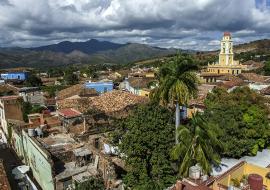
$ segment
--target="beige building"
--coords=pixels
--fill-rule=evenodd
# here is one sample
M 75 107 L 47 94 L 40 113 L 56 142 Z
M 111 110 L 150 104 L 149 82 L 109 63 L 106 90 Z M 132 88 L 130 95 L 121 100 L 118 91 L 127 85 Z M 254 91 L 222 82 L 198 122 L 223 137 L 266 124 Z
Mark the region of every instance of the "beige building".
M 2 96 L 4 97 L 0 97 L 0 143 L 1 141 L 6 143 L 8 138 L 10 135 L 10 133 L 8 127 L 8 120 L 12 120 L 23 121 L 22 104 L 22 97 L 18 96 Z
M 236 75 L 240 74 L 247 67 L 239 63 L 239 61 L 234 60 L 233 46 L 233 42 L 231 34 L 229 32 L 225 32 L 220 44 L 220 46 L 219 61 L 211 64 L 208 64 L 206 72 L 202 73 L 201 77 L 203 77 L 204 81 L 207 82 L 215 82 L 217 77 L 227 74 Z

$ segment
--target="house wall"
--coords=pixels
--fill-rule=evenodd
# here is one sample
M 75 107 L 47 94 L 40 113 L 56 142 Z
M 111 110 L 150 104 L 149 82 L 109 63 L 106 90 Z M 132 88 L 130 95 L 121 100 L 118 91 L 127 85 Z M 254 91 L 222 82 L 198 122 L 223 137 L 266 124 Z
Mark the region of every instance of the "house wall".
M 212 190 L 219 190 L 219 188 L 218 184 L 220 184 L 224 186 L 228 186 L 227 187 L 231 185 L 231 179 L 236 179 L 240 180 L 244 174 L 245 168 L 245 164 L 244 164 L 240 166 L 236 169 L 230 172 L 229 172 L 225 175 L 219 179 L 215 181 L 212 188 L 214 189 Z
M 14 148 L 14 149 L 19 157 L 22 157 L 24 159 L 25 154 L 24 153 L 23 141 L 22 134 L 17 131 L 18 130 L 13 130 L 12 137 L 12 144 Z
M 3 137 L 2 137 L 5 142 L 7 142 L 7 135 L 5 134 L 8 134 L 7 125 L 7 123 L 5 115 L 5 111 L 4 102 L 2 101 L 0 101 L 0 124 L 2 129 L 2 133 L 1 133 Z
M 25 151 L 25 155 L 26 159 L 25 160 L 27 165 L 29 165 L 32 171 L 34 177 L 39 184 L 43 190 L 55 190 L 54 182 L 53 169 L 53 162 L 51 158 L 49 153 L 47 151 L 40 147 L 41 146 L 35 139 L 28 136 L 27 132 L 23 130 L 22 133 L 23 147 Z
M 246 164 L 245 173 L 246 174 L 258 174 L 262 176 L 263 178 L 263 184 L 267 186 L 267 189 L 270 189 L 270 179 L 268 179 L 265 177 L 267 173 L 269 173 L 270 172 L 270 168 L 265 168 L 261 167 L 251 164 Z
M 149 73 L 147 73 L 146 72 L 145 77 L 150 78 L 154 78 L 155 77 L 155 73 L 153 72 Z
M 1 78 L 5 80 L 21 80 L 23 81 L 27 79 L 28 77 L 28 73 L 26 72 L 19 72 L 17 73 L 7 73 L 1 74 Z
M 241 68 L 233 69 L 235 68 L 225 67 L 220 67 L 220 68 L 208 66 L 207 71 L 208 73 L 221 74 L 229 74 L 236 75 L 241 74 Z
M 22 96 L 24 101 L 24 102 L 28 102 L 32 104 L 44 105 L 45 103 L 45 99 L 42 92 L 37 91 L 35 92 L 28 93 L 24 92 L 20 92 L 19 95 L 20 96 Z
M 263 184 L 267 186 L 268 190 L 270 187 L 270 180 L 265 177 L 268 172 L 269 174 L 270 170 L 270 169 L 257 166 L 252 164 L 244 163 L 244 164 L 240 166 L 234 170 L 230 172 L 228 172 L 228 174 L 214 182 L 213 187 L 214 190 L 218 190 L 219 189 L 218 184 L 221 184 L 228 187 L 228 186 L 232 185 L 231 179 L 237 179 L 240 181 L 244 175 L 254 174 L 258 174 L 263 177 L 264 181 L 263 180 Z
M 8 137 L 8 127 L 7 120 L 10 119 L 16 120 L 23 121 L 23 118 L 21 100 L 19 99 L 13 99 L 11 100 L 0 100 L 0 123 L 4 133 L 5 133 L 5 136 Z
M 113 90 L 113 83 L 111 82 L 89 82 L 91 83 L 87 82 L 89 83 L 85 83 L 85 88 L 91 89 L 95 89 L 98 93 L 103 93 L 108 92 Z
M 23 119 L 21 99 L 16 99 L 18 100 L 9 100 L 5 101 L 5 113 L 6 119 L 11 119 L 16 120 L 23 121 Z
M 127 80 L 125 81 L 124 82 L 124 89 L 125 89 L 129 92 L 136 95 L 143 96 L 149 96 L 150 92 L 148 91 L 146 91 L 142 89 L 137 89 L 131 86 L 129 82 Z
M 144 96 L 149 97 L 150 93 L 150 92 L 142 89 L 140 91 L 139 89 L 139 94 L 140 96 Z
M 259 91 L 270 86 L 269 84 L 265 84 L 255 83 L 249 83 L 248 86 L 250 89 L 257 91 Z

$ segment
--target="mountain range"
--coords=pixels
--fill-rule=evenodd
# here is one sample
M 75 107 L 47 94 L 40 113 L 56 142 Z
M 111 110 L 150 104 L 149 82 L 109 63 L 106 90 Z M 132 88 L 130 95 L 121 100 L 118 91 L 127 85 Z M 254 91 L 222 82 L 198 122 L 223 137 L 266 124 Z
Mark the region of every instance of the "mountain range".
M 45 46 L 30 48 L 0 48 L 0 68 L 28 67 L 39 68 L 45 68 L 53 66 L 65 66 L 73 64 L 97 64 L 101 63 L 114 64 L 122 64 L 134 62 L 142 60 L 156 58 L 174 54 L 178 51 L 175 49 L 168 49 L 156 47 L 149 46 L 149 45 L 133 43 L 119 44 L 106 41 L 100 41 L 94 39 L 84 42 L 72 42 L 66 41 L 55 44 Z
M 66 41 L 55 44 L 32 48 L 0 48 L 0 69 L 9 68 L 20 67 L 45 68 L 59 66 L 65 66 L 75 64 L 100 64 L 104 63 L 109 64 L 124 64 L 129 63 L 162 57 L 175 54 L 179 50 L 154 47 L 145 44 L 131 43 L 121 44 L 93 39 L 85 42 L 72 42 Z M 235 53 L 248 52 L 270 52 L 270 40 L 266 39 L 264 40 L 259 40 L 243 44 L 237 45 L 233 48 Z M 211 53 L 217 52 L 215 51 Z

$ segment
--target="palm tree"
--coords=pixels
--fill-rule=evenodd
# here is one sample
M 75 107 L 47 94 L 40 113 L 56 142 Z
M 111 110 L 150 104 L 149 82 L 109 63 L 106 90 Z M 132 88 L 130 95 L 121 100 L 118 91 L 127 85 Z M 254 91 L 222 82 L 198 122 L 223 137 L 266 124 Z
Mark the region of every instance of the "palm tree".
M 178 54 L 173 60 L 160 69 L 159 74 L 158 72 L 159 86 L 153 90 L 150 96 L 152 100 L 157 101 L 164 105 L 170 106 L 175 105 L 175 113 L 176 117 L 175 121 L 176 131 L 180 124 L 180 105 L 186 105 L 187 102 L 197 94 L 197 84 L 198 80 L 194 71 L 199 68 L 194 64 L 192 59 L 188 57 L 182 57 Z M 177 134 L 176 132 L 175 139 L 176 143 L 178 142 Z
M 179 172 L 180 176 L 185 177 L 188 175 L 189 168 L 197 163 L 201 167 L 204 172 L 208 174 L 212 172 L 212 165 L 218 165 L 220 162 L 220 158 L 218 153 L 223 150 L 223 146 L 221 142 L 217 138 L 217 131 L 216 126 L 212 125 L 204 120 L 200 114 L 197 114 L 192 117 L 190 124 L 186 126 L 184 126 L 178 129 L 179 138 L 178 139 L 180 143 L 176 144 L 172 151 L 172 158 L 179 161 L 180 165 L 179 168 Z

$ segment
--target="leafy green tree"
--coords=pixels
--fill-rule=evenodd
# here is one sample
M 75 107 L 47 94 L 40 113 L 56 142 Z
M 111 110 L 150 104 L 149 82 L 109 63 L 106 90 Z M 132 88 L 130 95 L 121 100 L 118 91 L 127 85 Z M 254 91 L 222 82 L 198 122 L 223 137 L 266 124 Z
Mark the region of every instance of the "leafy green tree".
M 173 133 L 174 129 L 173 122 L 170 111 L 158 105 L 151 104 L 149 105 L 140 106 L 134 110 L 134 113 L 118 124 L 118 130 L 114 135 L 116 141 L 120 140 L 119 148 L 121 153 L 125 155 L 124 157 L 127 168 L 127 173 L 124 177 L 124 183 L 132 189 L 139 190 L 161 190 L 169 186 L 175 182 L 175 174 L 171 164 L 170 151 L 174 143 Z
M 64 75 L 64 71 L 62 70 L 65 70 L 60 68 L 54 67 L 53 69 L 51 68 L 47 71 L 48 75 L 50 76 L 48 77 L 60 77 Z
M 32 107 L 32 105 L 28 102 L 22 102 L 22 106 L 23 120 L 26 122 L 28 122 L 28 116 L 27 115 L 31 113 Z
M 224 88 L 218 88 L 214 89 L 212 93 L 208 94 L 208 95 L 205 101 L 206 109 L 204 113 L 204 117 L 211 123 L 217 124 L 219 128 L 222 133 L 219 137 L 220 141 L 225 142 L 225 150 L 226 151 L 222 152 L 223 156 L 232 157 L 238 158 L 247 155 L 256 155 L 257 151 L 266 147 L 270 145 L 270 128 L 268 116 L 269 112 L 265 104 L 265 99 L 255 92 L 251 90 L 247 87 L 237 88 L 233 92 L 229 93 Z
M 197 77 L 194 71 L 198 69 L 197 65 L 195 65 L 193 59 L 189 57 L 182 57 L 178 55 L 169 62 L 169 63 L 162 67 L 161 68 L 158 74 L 159 82 L 159 86 L 153 90 L 151 96 L 152 100 L 157 101 L 164 105 L 175 105 L 176 109 L 175 114 L 176 116 L 175 121 L 176 131 L 180 124 L 180 105 L 186 105 L 189 100 L 197 94 L 197 81 L 198 83 Z M 175 131 L 175 138 L 176 144 L 178 141 L 177 135 Z
M 218 135 L 216 126 L 210 124 L 206 121 L 203 118 L 200 114 L 195 114 L 192 118 L 188 125 L 178 128 L 178 133 L 179 143 L 175 145 L 173 149 L 172 154 L 173 159 L 178 160 L 180 164 L 179 168 L 179 172 L 180 176 L 184 177 L 188 176 L 189 167 L 199 164 L 202 169 L 205 173 L 210 174 L 212 170 L 212 164 L 217 166 L 220 162 L 220 158 L 219 153 L 223 148 L 222 144 L 217 137 Z
M 44 110 L 44 107 L 36 105 L 32 105 L 31 103 L 27 102 L 22 102 L 22 106 L 23 120 L 26 122 L 28 122 L 28 114 L 35 113 L 41 113 L 42 110 Z
M 25 80 L 25 85 L 29 87 L 39 87 L 43 85 L 42 81 L 39 77 L 34 74 L 30 74 L 26 81 Z
M 67 72 L 66 74 L 65 72 L 64 79 L 65 83 L 66 81 L 66 85 L 73 85 L 78 84 L 79 80 L 78 76 L 72 72 Z
M 97 178 L 91 177 L 90 176 L 87 180 L 81 183 L 79 183 L 75 184 L 75 190 L 105 190 L 104 182 L 102 178 L 98 177 Z
M 264 74 L 268 76 L 270 75 L 270 61 L 266 62 L 265 61 L 264 70 Z
M 56 85 L 52 86 L 44 86 L 42 87 L 42 91 L 47 93 L 50 98 L 55 97 L 58 91 L 60 91 L 68 87 L 68 86 L 59 85 Z

